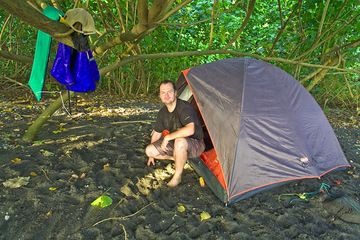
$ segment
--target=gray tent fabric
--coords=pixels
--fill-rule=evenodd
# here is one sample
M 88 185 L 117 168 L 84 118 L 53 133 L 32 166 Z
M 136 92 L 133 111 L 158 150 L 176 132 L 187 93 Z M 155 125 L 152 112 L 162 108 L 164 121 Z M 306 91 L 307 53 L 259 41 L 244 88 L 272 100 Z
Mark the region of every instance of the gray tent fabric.
M 281 69 L 263 61 L 246 58 L 231 58 L 217 61 L 192 68 L 182 72 L 177 85 L 187 84 L 190 89 L 210 137 L 223 173 L 226 185 L 226 198 L 223 202 L 232 203 L 250 196 L 261 190 L 291 181 L 308 178 L 319 178 L 332 170 L 350 167 L 343 153 L 339 143 L 329 123 L 321 109 L 312 96 L 292 77 Z

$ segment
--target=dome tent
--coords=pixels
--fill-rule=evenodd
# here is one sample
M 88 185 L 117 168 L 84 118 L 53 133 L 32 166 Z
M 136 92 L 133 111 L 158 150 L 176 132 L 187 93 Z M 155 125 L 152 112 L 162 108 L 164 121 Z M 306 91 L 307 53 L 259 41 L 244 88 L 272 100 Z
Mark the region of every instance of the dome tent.
M 192 68 L 182 71 L 177 83 L 179 98 L 189 100 L 198 111 L 204 123 L 206 150 L 200 157 L 189 161 L 198 174 L 204 177 L 207 184 L 219 199 L 228 204 L 247 198 L 260 191 L 296 180 L 311 178 L 320 178 L 325 174 L 334 170 L 350 167 L 344 155 L 334 132 L 321 109 L 312 96 L 291 76 L 277 67 L 265 62 L 253 59 L 243 58 L 232 58 L 217 61 Z

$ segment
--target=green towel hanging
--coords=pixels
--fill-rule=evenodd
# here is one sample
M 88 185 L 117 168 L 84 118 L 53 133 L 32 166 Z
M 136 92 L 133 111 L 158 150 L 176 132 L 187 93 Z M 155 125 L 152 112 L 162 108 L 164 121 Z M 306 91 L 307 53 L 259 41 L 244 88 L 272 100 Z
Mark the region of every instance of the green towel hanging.
M 28 83 L 34 94 L 37 100 L 40 101 L 42 93 L 42 90 L 46 74 L 48 60 L 49 56 L 51 41 L 52 40 L 50 35 L 41 31 L 38 31 L 35 51 L 33 65 L 29 81 Z M 63 14 L 61 11 L 51 6 L 48 6 L 43 10 L 43 14 L 49 18 L 53 20 L 58 21 Z

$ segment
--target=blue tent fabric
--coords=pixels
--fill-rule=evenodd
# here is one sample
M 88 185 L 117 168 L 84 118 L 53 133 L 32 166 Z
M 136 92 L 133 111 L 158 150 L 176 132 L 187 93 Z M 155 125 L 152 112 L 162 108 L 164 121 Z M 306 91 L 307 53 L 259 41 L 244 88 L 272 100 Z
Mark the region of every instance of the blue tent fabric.
M 62 43 L 59 43 L 58 48 L 57 54 L 51 71 L 51 75 L 60 83 L 66 86 L 68 90 L 76 92 L 85 92 L 94 91 L 96 88 L 96 82 L 100 80 L 100 76 L 97 65 L 90 50 L 82 52 L 77 51 L 74 49 Z
M 313 178 L 320 178 L 332 171 L 345 169 L 351 167 L 344 154 L 333 130 L 321 108 L 309 92 L 290 75 L 274 65 L 258 60 L 247 58 L 229 58 L 197 66 L 184 71 L 180 76 L 178 82 L 178 96 L 189 96 L 183 93 L 186 85 L 193 96 L 190 100 L 194 106 L 199 112 L 204 122 L 204 132 L 208 132 L 208 138 L 204 139 L 208 148 L 213 147 L 216 154 L 214 161 L 219 162 L 218 172 L 214 172 L 203 160 L 195 161 L 194 168 L 208 182 L 212 181 L 209 186 L 219 198 L 227 204 L 231 204 L 265 190 L 292 181 Z M 225 187 L 221 186 L 217 173 L 222 171 Z

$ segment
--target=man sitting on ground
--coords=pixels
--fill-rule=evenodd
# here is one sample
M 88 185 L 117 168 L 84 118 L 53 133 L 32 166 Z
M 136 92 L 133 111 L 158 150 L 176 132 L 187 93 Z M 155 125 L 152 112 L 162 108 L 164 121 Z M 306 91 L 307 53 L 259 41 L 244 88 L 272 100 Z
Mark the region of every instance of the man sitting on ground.
M 159 95 L 161 100 L 164 105 L 159 111 L 151 138 L 151 143 L 146 147 L 145 152 L 149 158 L 147 164 L 149 166 L 154 164 L 154 159 L 158 159 L 163 160 L 167 159 L 175 161 L 175 172 L 172 178 L 167 185 L 171 187 L 175 187 L 180 183 L 183 170 L 187 159 L 189 158 L 197 157 L 204 151 L 205 147 L 203 139 L 203 133 L 199 118 L 190 103 L 177 98 L 177 92 L 175 88 L 175 84 L 172 81 L 166 80 L 161 82 Z

